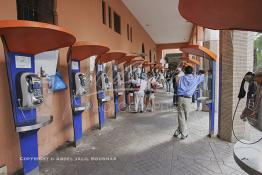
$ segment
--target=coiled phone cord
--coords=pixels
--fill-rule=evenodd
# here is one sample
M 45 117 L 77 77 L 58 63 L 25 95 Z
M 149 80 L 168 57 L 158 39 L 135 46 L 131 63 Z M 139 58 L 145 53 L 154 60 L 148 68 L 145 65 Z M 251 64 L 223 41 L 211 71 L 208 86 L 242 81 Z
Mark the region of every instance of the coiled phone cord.
M 239 99 L 236 106 L 233 116 L 232 121 L 232 126 L 233 134 L 237 141 L 238 141 L 243 144 L 250 145 L 252 145 L 257 143 L 261 141 L 262 139 L 262 137 L 258 140 L 254 142 L 244 142 L 239 139 L 236 135 L 234 129 L 234 123 L 236 112 L 237 110 L 241 99 L 239 97 Z

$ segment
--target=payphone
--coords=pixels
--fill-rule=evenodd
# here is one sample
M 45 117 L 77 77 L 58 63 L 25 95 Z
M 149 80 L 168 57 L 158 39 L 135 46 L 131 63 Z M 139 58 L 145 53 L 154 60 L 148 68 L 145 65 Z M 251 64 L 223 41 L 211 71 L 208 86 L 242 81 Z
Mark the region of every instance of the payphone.
M 73 85 L 73 91 L 75 96 L 83 96 L 87 94 L 88 92 L 87 87 L 88 89 L 88 82 L 89 82 L 86 75 L 83 73 L 79 72 L 75 73 L 76 72 L 72 73 Z
M 119 112 L 119 96 L 122 96 L 123 94 L 123 92 L 121 92 L 121 87 L 123 83 L 122 84 L 123 79 L 122 81 L 121 71 L 118 67 L 117 65 L 113 65 L 113 84 L 114 94 L 115 110 L 115 116 L 116 118 Z
M 111 87 L 112 86 L 109 80 L 108 74 L 103 71 L 99 71 L 97 75 L 97 87 L 98 93 L 105 93 L 105 91 L 109 90 Z M 110 100 L 110 97 L 108 96 L 102 95 L 104 96 L 99 96 L 98 99 L 99 102 L 102 103 L 106 102 Z M 97 65 L 100 66 L 103 70 L 103 65 Z
M 110 89 L 112 86 L 112 85 L 109 81 L 109 78 L 105 71 L 104 64 L 111 61 L 116 61 L 124 57 L 126 54 L 122 52 L 118 51 L 113 51 L 104 54 L 97 58 L 96 70 L 97 86 L 97 96 L 98 102 L 99 108 L 98 106 L 99 118 L 99 126 L 101 130 L 104 125 L 105 121 L 105 110 L 104 112 L 105 104 L 103 103 L 110 101 L 111 99 L 111 97 L 106 95 L 106 90 Z M 115 82 L 113 82 L 113 88 L 115 87 Z M 113 67 L 113 74 L 114 72 L 114 65 Z M 116 108 L 116 104 L 115 102 L 115 106 Z M 117 105 L 118 107 L 118 102 Z
M 104 72 L 101 73 L 101 79 L 100 77 L 101 81 L 101 89 L 99 89 L 105 91 L 110 89 L 111 85 L 111 83 L 110 83 L 108 75 Z
M 111 99 L 111 97 L 110 96 L 106 96 L 106 91 L 110 89 L 111 85 L 110 81 L 109 83 L 109 78 L 107 74 L 105 73 L 104 69 L 104 65 L 102 64 L 98 64 L 96 65 L 97 73 L 96 77 L 97 81 L 97 95 L 98 103 L 99 121 L 99 128 L 102 129 L 104 125 L 105 121 L 105 115 L 104 111 L 105 105 L 104 103 L 110 101 Z
M 68 66 L 69 82 L 70 92 L 71 104 L 73 121 L 74 137 L 74 146 L 77 147 L 82 141 L 82 112 L 86 110 L 87 108 L 91 108 L 91 103 L 83 103 L 82 97 L 88 95 L 88 90 L 89 82 L 86 75 L 84 73 L 80 72 L 80 61 L 82 61 L 74 57 L 76 55 L 72 55 L 68 60 Z M 73 45 L 71 49 L 75 49 Z
M 17 83 L 16 81 L 17 87 L 17 97 L 18 103 L 20 107 L 24 107 L 31 108 L 36 107 L 43 103 L 43 94 L 42 83 L 40 77 L 36 74 L 28 72 L 21 72 L 17 74 Z
M 23 174 L 28 175 L 39 174 L 38 149 L 38 130 L 50 124 L 53 120 L 53 116 L 40 116 L 36 109 L 39 106 L 44 102 L 43 89 L 41 78 L 36 73 L 36 55 L 40 53 L 65 47 L 72 45 L 75 41 L 75 37 L 67 30 L 58 26 L 38 22 L 18 20 L 0 20 L 0 34 L 3 44 L 5 52 L 5 58 L 12 105 L 12 114 L 16 131 L 19 135 L 19 141 L 22 165 L 23 165 Z M 48 57 L 44 59 L 49 59 Z
M 81 71 L 81 61 L 89 59 L 97 55 L 103 54 L 109 50 L 109 48 L 105 46 L 101 45 L 97 43 L 93 43 L 82 41 L 78 41 L 73 45 L 69 51 L 68 58 L 68 70 L 70 89 L 70 93 L 72 112 L 73 121 L 74 137 L 74 143 L 77 147 L 82 141 L 82 113 L 87 109 L 92 107 L 92 102 L 85 102 L 83 98 L 89 95 L 89 87 L 91 83 L 92 79 L 91 75 L 86 74 Z
M 241 119 L 245 121 L 247 120 L 251 126 L 252 125 L 255 128 L 261 131 L 262 131 L 262 86 L 262 71 L 260 72 L 254 73 L 250 72 L 246 73 L 242 81 L 238 97 L 240 101 L 241 100 L 247 95 L 246 105 L 241 115 Z M 248 84 L 248 91 L 246 94 L 245 85 L 246 81 Z

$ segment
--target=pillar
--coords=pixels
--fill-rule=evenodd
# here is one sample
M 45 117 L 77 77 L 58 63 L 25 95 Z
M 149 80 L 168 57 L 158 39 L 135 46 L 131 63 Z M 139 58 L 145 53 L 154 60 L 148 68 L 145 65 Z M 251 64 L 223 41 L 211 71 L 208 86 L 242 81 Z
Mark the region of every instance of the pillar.
M 249 71 L 253 71 L 253 53 L 254 33 L 250 32 L 240 31 L 220 31 L 220 66 L 219 91 L 219 117 L 218 136 L 222 139 L 230 142 L 235 141 L 232 132 L 232 116 L 238 100 L 237 98 L 241 82 L 245 73 Z M 237 111 L 234 126 L 236 133 L 240 138 L 244 136 L 245 132 L 245 123 L 240 119 L 240 115 L 245 105 L 245 100 L 242 100 Z

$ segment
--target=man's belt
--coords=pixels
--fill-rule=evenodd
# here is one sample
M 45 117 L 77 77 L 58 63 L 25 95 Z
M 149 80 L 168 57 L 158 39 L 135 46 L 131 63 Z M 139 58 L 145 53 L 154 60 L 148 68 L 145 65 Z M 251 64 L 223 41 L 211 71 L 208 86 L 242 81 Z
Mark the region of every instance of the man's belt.
M 177 96 L 179 97 L 188 98 L 192 98 L 192 97 L 180 95 Z

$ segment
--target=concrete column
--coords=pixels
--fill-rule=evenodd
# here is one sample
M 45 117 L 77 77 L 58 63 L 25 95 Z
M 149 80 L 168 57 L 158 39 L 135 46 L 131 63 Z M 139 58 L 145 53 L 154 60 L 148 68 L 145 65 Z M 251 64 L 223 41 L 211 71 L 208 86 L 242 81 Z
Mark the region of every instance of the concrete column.
M 246 72 L 253 70 L 253 53 L 254 33 L 250 32 L 238 31 L 220 31 L 220 73 L 219 84 L 220 88 L 219 95 L 219 121 L 218 136 L 222 139 L 228 141 L 235 141 L 232 132 L 232 116 L 238 100 L 237 98 L 241 82 Z M 239 117 L 245 105 L 245 100 L 242 100 L 237 111 L 234 126 L 236 134 L 240 137 L 243 137 L 245 133 L 245 125 L 243 121 L 241 121 Z

